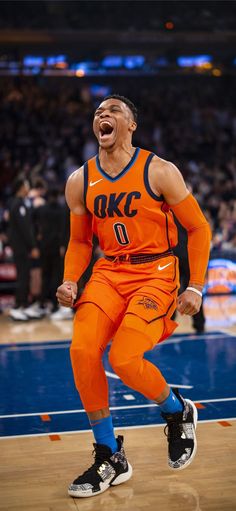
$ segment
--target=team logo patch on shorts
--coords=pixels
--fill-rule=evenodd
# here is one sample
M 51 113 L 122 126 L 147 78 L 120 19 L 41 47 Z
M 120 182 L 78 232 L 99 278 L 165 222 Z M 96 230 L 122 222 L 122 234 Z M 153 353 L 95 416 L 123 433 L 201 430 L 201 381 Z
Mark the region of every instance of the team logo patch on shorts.
M 152 309 L 156 310 L 158 309 L 157 305 L 154 300 L 151 299 L 147 297 L 144 297 L 136 303 L 139 305 L 143 305 L 145 309 Z

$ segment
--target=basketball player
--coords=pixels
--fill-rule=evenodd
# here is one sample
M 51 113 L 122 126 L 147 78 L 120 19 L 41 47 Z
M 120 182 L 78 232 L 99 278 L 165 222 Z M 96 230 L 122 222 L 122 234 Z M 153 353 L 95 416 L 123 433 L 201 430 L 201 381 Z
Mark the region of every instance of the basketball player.
M 125 456 L 122 436 L 115 437 L 108 402 L 108 385 L 101 359 L 108 342 L 112 339 L 109 357 L 111 366 L 124 383 L 158 404 L 162 415 L 167 424 L 168 450 L 168 465 L 175 470 L 183 469 L 191 463 L 196 451 L 196 433 L 197 411 L 193 402 L 180 396 L 176 389 L 170 389 L 159 369 L 143 358 L 143 354 L 170 335 L 177 326 L 171 319 L 176 306 L 181 314 L 193 315 L 199 311 L 202 299 L 202 289 L 209 255 L 210 229 L 196 201 L 189 192 L 178 169 L 171 163 L 161 159 L 151 152 L 133 147 L 132 136 L 137 127 L 137 110 L 131 101 L 119 95 L 112 95 L 105 98 L 95 112 L 93 126 L 99 145 L 99 154 L 70 176 L 66 188 L 66 198 L 71 211 L 71 235 L 65 259 L 64 283 L 57 290 L 57 297 L 61 305 L 76 308 L 71 354 L 75 383 L 88 416 L 95 439 L 95 460 L 93 465 L 70 485 L 68 492 L 73 497 L 90 497 L 105 491 L 112 485 L 117 485 L 128 480 L 132 474 L 132 468 Z M 176 227 L 173 220 L 172 211 L 188 232 L 188 248 L 190 264 L 190 279 L 187 289 L 177 298 L 179 284 L 178 261 L 171 250 L 177 243 Z M 97 235 L 104 256 L 95 263 L 92 275 L 80 298 L 76 301 L 78 280 L 88 265 L 91 257 L 93 232 Z

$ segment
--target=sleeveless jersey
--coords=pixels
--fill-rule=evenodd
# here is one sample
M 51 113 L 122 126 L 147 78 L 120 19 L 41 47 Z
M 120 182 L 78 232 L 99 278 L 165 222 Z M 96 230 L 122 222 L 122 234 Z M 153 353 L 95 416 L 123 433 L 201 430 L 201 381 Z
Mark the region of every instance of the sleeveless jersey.
M 150 187 L 148 176 L 149 166 L 154 154 L 140 148 L 136 148 L 134 155 L 127 166 L 116 177 L 111 177 L 101 168 L 98 155 L 87 161 L 84 166 L 84 196 L 85 204 L 93 219 L 93 231 L 98 238 L 100 246 L 106 256 L 116 256 L 132 254 L 156 254 L 165 252 L 177 244 L 177 230 L 169 207 L 162 196 L 157 196 Z

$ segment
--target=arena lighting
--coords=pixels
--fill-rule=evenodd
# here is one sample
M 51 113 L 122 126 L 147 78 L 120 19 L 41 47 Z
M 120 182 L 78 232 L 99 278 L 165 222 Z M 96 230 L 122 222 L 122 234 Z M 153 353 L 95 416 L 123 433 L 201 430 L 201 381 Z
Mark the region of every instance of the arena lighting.
M 85 72 L 84 69 L 79 68 L 79 70 L 78 68 L 75 72 L 76 77 L 77 77 L 81 78 L 85 76 Z
M 109 55 L 105 57 L 104 57 L 101 63 L 102 66 L 106 68 L 118 68 L 122 67 L 123 61 L 122 56 L 116 55 Z
M 211 64 L 212 60 L 212 56 L 208 55 L 194 55 L 190 56 L 181 56 L 177 58 L 177 64 L 181 67 L 200 67 L 209 68 L 213 65 Z
M 37 75 L 41 73 L 41 68 L 36 66 L 34 67 L 27 67 L 23 68 L 21 72 L 22 72 L 23 75 L 28 76 Z
M 70 67 L 70 69 L 77 71 L 78 70 L 83 70 L 84 72 L 85 73 L 89 71 L 90 71 L 91 67 L 91 62 L 89 61 L 85 61 L 81 62 L 73 63 Z
M 218 77 L 222 76 L 222 72 L 221 69 L 217 68 L 213 68 L 212 71 L 212 75 Z
M 58 66 L 64 65 L 65 68 L 67 65 L 67 59 L 66 55 L 57 55 L 55 56 L 50 56 L 46 58 L 46 65 L 49 66 Z
M 168 30 L 173 30 L 174 28 L 174 23 L 171 21 L 167 21 L 165 24 L 165 28 Z
M 44 58 L 41 56 L 34 56 L 28 55 L 23 58 L 23 66 L 28 67 L 43 66 L 44 64 Z
M 90 92 L 92 95 L 93 96 L 97 98 L 103 98 L 108 95 L 111 94 L 111 87 L 107 85 L 102 85 L 94 84 L 89 87 Z
M 108 55 L 102 60 L 101 65 L 106 68 L 116 68 L 116 69 L 124 67 L 124 68 L 132 70 L 133 69 L 142 68 L 145 62 L 145 57 L 142 55 L 129 55 L 125 56 L 117 55 Z
M 125 68 L 130 69 L 142 68 L 145 62 L 145 57 L 142 55 L 135 55 L 131 56 L 125 56 L 123 60 L 123 64 Z

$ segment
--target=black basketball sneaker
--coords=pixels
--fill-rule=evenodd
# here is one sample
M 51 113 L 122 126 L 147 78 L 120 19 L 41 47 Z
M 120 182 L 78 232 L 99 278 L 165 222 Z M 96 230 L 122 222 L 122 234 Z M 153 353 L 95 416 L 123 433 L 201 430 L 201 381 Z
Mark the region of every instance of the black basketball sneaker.
M 183 412 L 178 412 L 173 414 L 161 413 L 162 416 L 167 423 L 164 431 L 168 440 L 168 464 L 170 468 L 177 470 L 186 468 L 192 461 L 196 453 L 197 448 L 196 431 L 198 412 L 197 414 L 197 409 L 194 403 L 188 399 L 183 399 L 180 395 L 177 389 L 172 389 L 177 397 L 183 405 Z
M 123 436 L 118 436 L 117 439 L 119 450 L 113 454 L 111 450 L 108 446 L 94 443 L 94 463 L 90 468 L 72 482 L 69 487 L 68 490 L 69 495 L 73 497 L 91 497 L 99 494 L 107 490 L 111 486 L 118 485 L 128 480 L 132 475 L 132 468 L 126 458 L 123 446 Z

